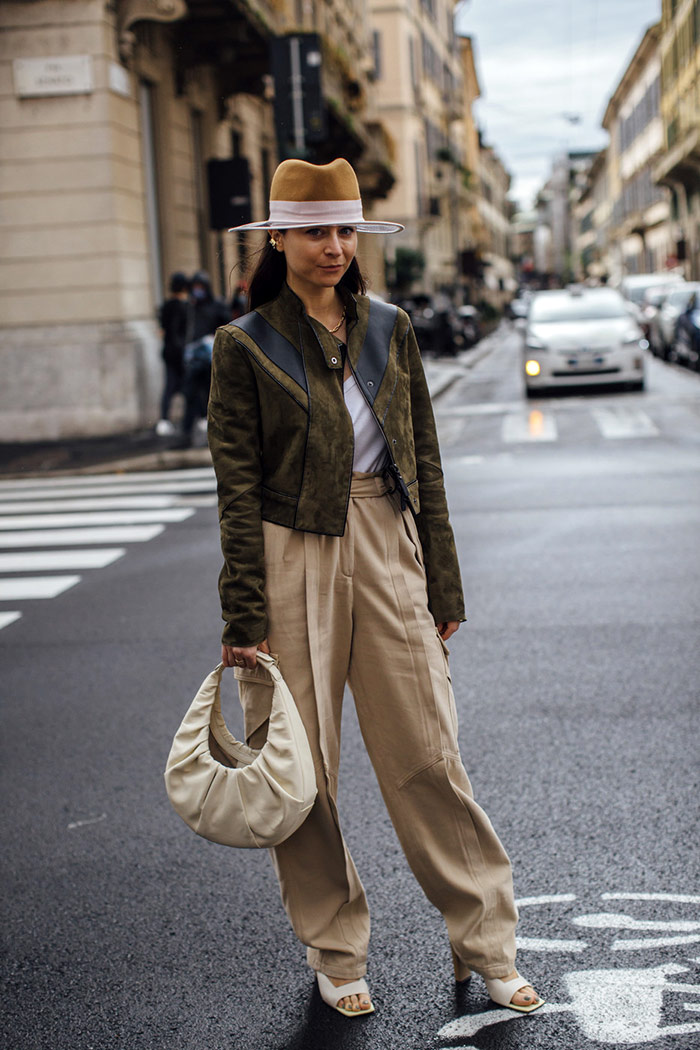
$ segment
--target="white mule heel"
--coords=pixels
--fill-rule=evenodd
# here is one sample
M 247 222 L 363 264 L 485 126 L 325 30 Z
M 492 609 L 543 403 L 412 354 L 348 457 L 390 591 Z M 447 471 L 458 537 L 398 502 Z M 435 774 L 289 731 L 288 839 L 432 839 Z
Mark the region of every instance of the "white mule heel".
M 374 1012 L 374 1006 L 370 1004 L 369 1008 L 362 1008 L 354 1010 L 339 1006 L 338 1002 L 345 997 L 364 994 L 369 997 L 369 989 L 365 979 L 361 978 L 336 987 L 331 980 L 323 973 L 316 971 L 316 975 L 320 994 L 324 1002 L 332 1008 L 345 1016 L 354 1017 L 370 1014 Z
M 514 1004 L 511 1000 L 516 993 L 526 987 L 532 987 L 526 979 L 519 976 L 509 981 L 492 978 L 483 978 L 490 998 L 497 1004 L 519 1012 L 528 1013 L 532 1012 L 544 1005 L 545 1000 L 541 998 L 535 992 L 535 1000 L 532 1004 L 526 1005 Z

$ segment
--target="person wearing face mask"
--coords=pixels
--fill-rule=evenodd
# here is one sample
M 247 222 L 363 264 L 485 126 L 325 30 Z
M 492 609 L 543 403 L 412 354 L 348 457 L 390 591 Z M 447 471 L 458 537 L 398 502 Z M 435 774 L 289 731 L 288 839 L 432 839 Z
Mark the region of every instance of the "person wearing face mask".
M 322 165 L 287 159 L 278 167 L 271 185 L 270 219 L 240 228 L 265 230 L 267 239 L 249 286 L 250 312 L 218 330 L 214 346 L 207 433 L 217 479 L 223 567 L 218 581 L 223 619 L 222 663 L 237 670 L 248 744 L 259 749 L 265 740 L 270 700 L 256 654 L 274 652 L 304 724 L 316 767 L 317 798 L 303 825 L 271 852 L 289 919 L 306 952 L 324 1002 L 348 1018 L 373 1012 L 365 975 L 369 937 L 369 914 L 364 889 L 341 832 L 337 795 L 342 701 L 346 682 L 353 695 L 362 735 L 403 850 L 423 890 L 445 919 L 457 981 L 481 973 L 493 1001 L 529 1014 L 544 1002 L 515 969 L 515 908 L 510 862 L 486 814 L 476 803 L 459 754 L 456 713 L 446 643 L 465 618 L 459 564 L 447 506 L 434 419 L 417 341 L 406 312 L 368 296 L 356 256 L 358 233 L 398 233 L 400 224 L 364 220 L 356 173 L 345 159 Z
M 193 429 L 197 419 L 205 419 L 210 386 L 212 350 L 216 329 L 231 320 L 231 313 L 224 300 L 214 297 L 209 276 L 205 271 L 198 271 L 192 276 L 190 293 L 192 306 L 191 333 L 184 352 L 185 370 L 184 388 L 185 400 L 185 410 L 182 428 L 182 446 L 187 447 L 191 446 Z

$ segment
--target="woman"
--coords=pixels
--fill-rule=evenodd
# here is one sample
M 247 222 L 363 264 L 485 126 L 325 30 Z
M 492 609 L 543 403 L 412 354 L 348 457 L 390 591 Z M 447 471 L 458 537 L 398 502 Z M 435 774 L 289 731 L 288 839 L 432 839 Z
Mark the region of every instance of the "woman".
M 509 861 L 485 814 L 475 803 L 458 752 L 456 717 L 445 644 L 464 618 L 459 569 L 447 508 L 432 410 L 415 337 L 405 312 L 368 298 L 355 256 L 358 232 L 398 232 L 398 224 L 365 222 L 355 172 L 342 158 L 322 167 L 291 159 L 280 164 L 272 182 L 269 221 L 241 226 L 268 230 L 271 236 L 250 285 L 251 313 L 218 331 L 215 342 L 208 436 L 217 475 L 224 566 L 220 578 L 224 665 L 247 669 L 239 682 L 249 743 L 260 747 L 266 732 L 265 695 L 255 690 L 256 650 L 275 652 L 305 724 L 317 771 L 318 795 L 313 810 L 300 829 L 272 852 L 285 908 L 317 977 L 323 1001 L 349 1017 L 373 1011 L 365 980 L 370 920 L 363 887 L 341 834 L 336 803 L 342 695 L 346 682 L 351 686 L 364 739 L 404 853 L 427 896 L 445 917 L 458 981 L 477 971 L 485 978 L 491 999 L 526 1013 L 543 1003 L 514 969 L 516 914 Z

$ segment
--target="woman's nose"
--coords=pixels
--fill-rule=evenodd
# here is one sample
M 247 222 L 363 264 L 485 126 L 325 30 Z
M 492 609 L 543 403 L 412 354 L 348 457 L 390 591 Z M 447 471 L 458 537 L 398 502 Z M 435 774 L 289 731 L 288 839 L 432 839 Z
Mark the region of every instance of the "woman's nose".
M 329 254 L 336 255 L 342 253 L 342 247 L 337 232 L 334 232 L 329 235 L 326 246 L 326 250 Z

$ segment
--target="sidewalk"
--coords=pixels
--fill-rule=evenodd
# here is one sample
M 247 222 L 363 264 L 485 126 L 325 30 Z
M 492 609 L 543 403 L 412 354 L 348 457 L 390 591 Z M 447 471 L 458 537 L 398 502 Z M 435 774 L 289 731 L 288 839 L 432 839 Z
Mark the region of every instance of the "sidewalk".
M 9 479 L 65 474 L 69 475 L 183 469 L 211 465 L 211 457 L 203 435 L 195 433 L 195 438 L 202 446 L 185 449 L 174 448 L 177 438 L 159 438 L 152 428 L 101 438 L 70 439 L 53 442 L 0 444 L 0 477 Z M 498 328 L 471 349 L 463 352 L 456 358 L 424 358 L 424 367 L 432 399 L 436 401 L 455 383 L 491 351 Z

